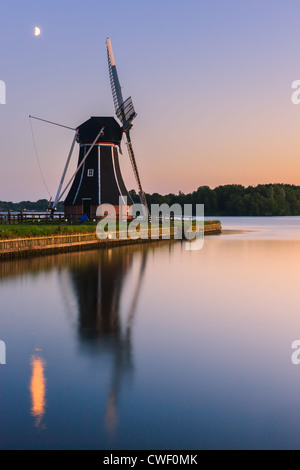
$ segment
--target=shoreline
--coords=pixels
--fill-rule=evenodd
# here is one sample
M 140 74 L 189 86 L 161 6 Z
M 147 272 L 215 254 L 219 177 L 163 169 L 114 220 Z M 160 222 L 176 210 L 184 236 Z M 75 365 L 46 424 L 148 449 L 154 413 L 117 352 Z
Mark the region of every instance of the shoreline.
M 128 238 L 120 239 L 111 239 L 99 240 L 95 232 L 93 233 L 80 233 L 72 235 L 56 235 L 37 237 L 5 239 L 0 240 L 0 261 L 12 259 L 61 253 L 77 251 L 81 251 L 95 249 L 103 249 L 132 244 L 156 242 L 161 241 L 166 241 L 160 233 L 160 239 L 153 239 L 149 238 L 145 239 L 132 239 Z M 222 233 L 222 228 L 221 223 L 216 223 L 208 224 L 206 223 L 204 227 L 204 235 L 217 235 Z M 174 240 L 174 233 L 171 229 L 171 236 L 170 240 Z

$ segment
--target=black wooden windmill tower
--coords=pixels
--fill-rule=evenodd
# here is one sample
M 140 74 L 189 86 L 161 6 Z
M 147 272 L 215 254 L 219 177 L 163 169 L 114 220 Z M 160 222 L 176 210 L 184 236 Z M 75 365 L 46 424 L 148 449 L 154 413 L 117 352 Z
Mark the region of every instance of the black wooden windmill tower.
M 132 122 L 136 115 L 130 96 L 124 102 L 113 54 L 110 39 L 106 38 L 109 72 L 114 104 L 119 123 L 112 117 L 92 117 L 74 130 L 75 134 L 63 173 L 55 199 L 51 205 L 52 214 L 58 203 L 69 190 L 64 201 L 65 217 L 70 219 L 95 218 L 97 207 L 101 204 L 111 204 L 115 206 L 116 212 L 118 214 L 120 202 L 127 215 L 130 214 L 130 208 L 133 203 L 124 183 L 119 164 L 119 151 L 121 154 L 121 141 L 124 133 L 126 137 L 126 143 L 130 159 L 138 187 L 141 204 L 147 207 L 146 197 L 142 188 L 138 170 L 131 142 L 130 131 L 132 127 Z M 77 169 L 63 191 L 63 185 L 69 164 L 76 142 L 79 144 L 79 155 Z
M 113 117 L 92 117 L 77 128 L 77 135 L 76 139 L 80 146 L 77 171 L 70 189 L 64 202 L 65 214 L 66 218 L 80 218 L 84 216 L 91 218 L 95 218 L 97 208 L 100 204 L 105 203 L 114 205 L 118 213 L 119 201 L 120 196 L 123 200 L 122 203 L 126 203 L 125 207 L 128 213 L 128 206 L 132 205 L 132 200 L 126 188 L 120 171 L 118 149 L 120 145 L 122 137 L 122 129 Z M 100 136 L 98 134 L 102 128 Z

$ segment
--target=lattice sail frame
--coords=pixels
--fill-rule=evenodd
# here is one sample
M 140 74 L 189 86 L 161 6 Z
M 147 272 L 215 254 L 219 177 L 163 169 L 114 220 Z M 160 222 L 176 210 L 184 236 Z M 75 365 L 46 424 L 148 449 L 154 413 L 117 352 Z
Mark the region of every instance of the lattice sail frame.
M 117 117 L 123 125 L 123 131 L 125 132 L 127 140 L 127 147 L 135 178 L 138 186 L 140 199 L 141 203 L 148 209 L 146 197 L 142 187 L 134 153 L 133 151 L 132 144 L 129 132 L 132 126 L 132 122 L 136 115 L 131 97 L 127 98 L 124 102 L 120 84 L 114 59 L 111 43 L 109 38 L 107 38 L 107 50 L 109 74 L 112 93 L 114 105 Z

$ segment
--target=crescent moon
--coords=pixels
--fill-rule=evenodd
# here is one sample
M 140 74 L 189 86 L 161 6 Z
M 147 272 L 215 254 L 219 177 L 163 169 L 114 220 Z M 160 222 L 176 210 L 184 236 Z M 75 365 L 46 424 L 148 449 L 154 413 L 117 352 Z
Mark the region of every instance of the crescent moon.
M 34 30 L 34 34 L 35 36 L 39 36 L 41 33 L 41 29 L 39 27 L 35 27 Z

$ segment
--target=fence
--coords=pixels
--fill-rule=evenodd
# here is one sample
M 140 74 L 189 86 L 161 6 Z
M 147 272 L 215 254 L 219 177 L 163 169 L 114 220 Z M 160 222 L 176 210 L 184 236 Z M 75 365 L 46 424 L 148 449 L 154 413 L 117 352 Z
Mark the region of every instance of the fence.
M 26 223 L 27 222 L 43 222 L 43 223 L 55 221 L 58 222 L 62 222 L 65 218 L 63 212 L 55 212 L 52 217 L 50 211 L 43 212 L 23 211 L 24 210 L 18 211 L 12 211 L 10 210 L 6 212 L 0 212 L 0 224 Z

